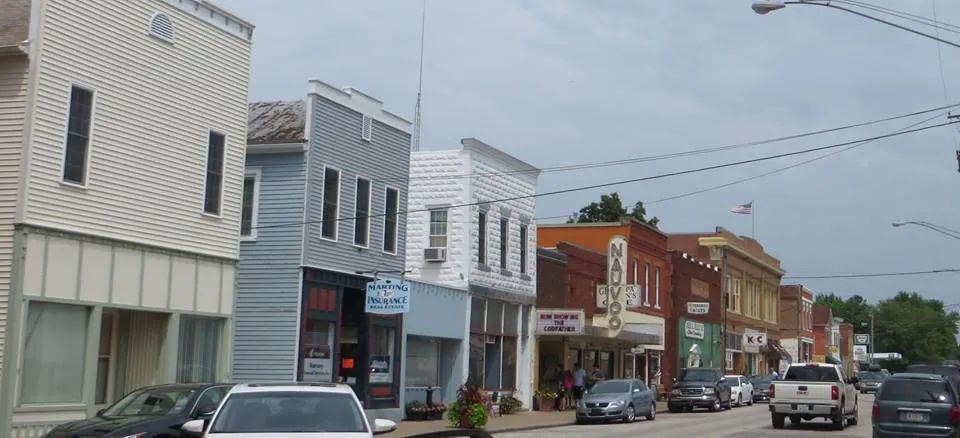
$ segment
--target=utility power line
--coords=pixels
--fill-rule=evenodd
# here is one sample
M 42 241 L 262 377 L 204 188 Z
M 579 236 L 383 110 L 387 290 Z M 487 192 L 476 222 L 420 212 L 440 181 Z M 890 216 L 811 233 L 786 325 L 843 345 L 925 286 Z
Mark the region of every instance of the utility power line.
M 853 278 L 889 277 L 907 276 L 924 275 L 960 272 L 960 268 L 947 268 L 945 269 L 939 269 L 923 271 L 894 272 L 882 273 L 847 274 L 827 275 L 795 276 L 784 276 L 783 279 L 795 280 L 804 279 L 830 279 Z
M 935 14 L 933 19 L 919 15 L 884 7 L 861 1 L 853 0 L 835 0 L 833 2 L 854 6 L 892 16 L 916 23 L 932 27 L 936 29 L 956 33 L 960 33 L 960 26 L 955 25 L 938 21 Z
M 622 185 L 702 172 L 748 164 L 843 147 L 858 143 L 899 136 L 954 124 L 959 122 L 951 120 L 943 123 L 851 141 L 795 151 L 730 162 L 649 176 L 575 187 L 571 188 L 492 200 L 450 205 L 445 208 L 458 208 L 492 204 L 500 202 L 506 202 L 543 197 Z M 342 218 L 337 218 L 325 221 L 324 219 L 253 227 L 257 229 L 274 228 L 350 220 L 389 216 L 390 214 L 383 213 Z M 412 213 L 428 212 L 433 209 L 426 208 L 394 213 L 398 215 L 408 215 Z

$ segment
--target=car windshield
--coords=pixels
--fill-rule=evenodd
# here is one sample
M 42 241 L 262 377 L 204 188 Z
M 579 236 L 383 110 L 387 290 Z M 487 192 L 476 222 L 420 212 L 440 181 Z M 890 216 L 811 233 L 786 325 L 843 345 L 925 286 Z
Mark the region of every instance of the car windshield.
M 887 376 L 881 372 L 869 371 L 859 372 L 859 378 L 862 380 L 882 380 Z
M 611 381 L 601 381 L 595 384 L 590 390 L 590 394 L 621 394 L 630 392 L 630 383 L 626 381 L 618 381 L 615 380 Z
M 750 379 L 751 384 L 752 384 L 756 387 L 769 385 L 771 383 L 771 379 L 767 377 L 755 376 Z
M 831 382 L 835 382 L 839 381 L 839 377 L 835 368 L 831 366 L 803 365 L 805 366 L 793 366 L 788 369 L 784 380 L 810 381 Z
M 720 376 L 718 372 L 714 370 L 704 369 L 686 369 L 681 371 L 681 374 L 679 380 L 684 381 L 712 381 L 719 380 Z
M 278 391 L 276 392 L 256 392 L 233 394 L 226 399 L 209 432 L 214 433 L 363 433 L 368 431 L 364 418 L 351 393 Z
M 946 381 L 928 381 L 909 379 L 903 379 L 889 378 L 883 384 L 880 393 L 877 397 L 880 400 L 910 402 L 939 403 L 953 403 L 953 397 Z
M 196 388 L 178 387 L 154 387 L 137 390 L 129 394 L 105 410 L 102 415 L 110 417 L 123 416 L 156 416 L 173 415 L 181 413 L 187 408 L 187 404 L 191 397 L 197 390 Z

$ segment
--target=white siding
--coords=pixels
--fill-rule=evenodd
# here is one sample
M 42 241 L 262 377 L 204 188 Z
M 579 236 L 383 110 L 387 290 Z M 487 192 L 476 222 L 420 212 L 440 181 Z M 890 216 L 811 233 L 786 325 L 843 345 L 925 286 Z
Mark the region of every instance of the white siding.
M 32 131 L 30 172 L 24 218 L 29 224 L 229 258 L 237 258 L 250 62 L 250 43 L 161 1 L 58 0 L 44 3 L 38 40 L 39 80 Z M 60 184 L 70 86 L 73 82 L 95 90 L 88 185 L 84 190 Z M 221 219 L 202 215 L 208 130 L 227 134 L 222 215 Z M 151 15 L 162 11 L 173 19 L 176 34 L 173 45 L 159 40 L 146 33 Z
M 16 205 L 16 198 L 20 153 L 22 146 L 22 130 L 24 119 L 28 63 L 26 57 L 0 57 L 0 376 L 3 371 L 2 367 L 7 320 L 13 245 L 13 224 Z

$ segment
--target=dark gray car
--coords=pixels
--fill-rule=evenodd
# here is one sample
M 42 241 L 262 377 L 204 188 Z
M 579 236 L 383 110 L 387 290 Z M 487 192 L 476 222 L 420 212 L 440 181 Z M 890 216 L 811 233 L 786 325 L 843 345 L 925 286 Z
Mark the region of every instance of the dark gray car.
M 960 408 L 957 404 L 957 395 L 948 379 L 941 375 L 908 373 L 889 376 L 881 385 L 874 402 L 872 412 L 873 434 L 874 438 L 934 437 L 953 438 L 960 436 Z
M 576 412 L 576 422 L 580 424 L 591 421 L 621 420 L 625 422 L 634 422 L 641 414 L 648 420 L 654 420 L 656 415 L 655 397 L 652 391 L 642 382 L 638 380 L 619 379 L 621 380 L 605 380 L 597 383 L 587 391 Z
M 863 395 L 871 392 L 876 393 L 883 382 L 887 377 L 887 375 L 880 371 L 861 371 L 858 376 L 861 384 L 860 391 Z

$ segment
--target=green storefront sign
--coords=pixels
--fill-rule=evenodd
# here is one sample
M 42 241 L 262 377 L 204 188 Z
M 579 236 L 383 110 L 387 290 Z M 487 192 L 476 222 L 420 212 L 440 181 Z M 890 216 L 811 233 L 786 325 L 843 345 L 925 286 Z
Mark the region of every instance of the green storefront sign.
M 720 340 L 720 325 L 680 318 L 679 323 L 679 362 L 680 368 L 695 367 L 720 367 L 723 352 Z

